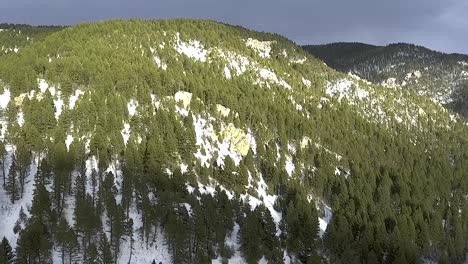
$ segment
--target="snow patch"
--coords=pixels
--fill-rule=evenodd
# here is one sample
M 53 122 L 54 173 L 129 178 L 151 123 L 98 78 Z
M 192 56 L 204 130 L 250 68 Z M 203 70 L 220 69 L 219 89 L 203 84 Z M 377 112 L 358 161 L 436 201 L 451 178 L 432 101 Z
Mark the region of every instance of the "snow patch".
M 226 117 L 228 117 L 230 112 L 230 109 L 226 107 L 222 106 L 224 105 L 217 104 L 216 107 L 217 112 L 221 114 L 221 116 Z
M 224 72 L 225 76 L 227 79 L 231 79 L 232 77 L 230 69 L 226 66 L 224 68 Z
M 204 118 L 200 116 L 194 117 L 194 126 L 196 137 L 196 145 L 200 147 L 194 155 L 200 160 L 202 166 L 210 167 L 210 163 L 213 156 L 212 153 L 214 148 L 211 142 L 217 140 L 216 134 L 214 133 L 214 129 L 212 125 Z
M 382 82 L 381 85 L 388 88 L 393 88 L 397 87 L 397 82 L 396 78 L 388 78 L 388 79 Z
M 332 218 L 332 212 L 331 208 L 325 205 L 323 209 L 324 212 L 322 217 L 319 217 L 319 236 L 322 238 L 326 230 L 329 223 L 331 222 Z
M 177 40 L 177 44 L 175 48 L 180 54 L 183 54 L 189 57 L 202 62 L 206 62 L 206 57 L 208 52 L 199 41 L 195 40 L 193 40 L 189 42 L 185 42 L 181 41 L 179 32 L 176 36 Z
M 287 89 L 292 89 L 292 88 L 287 82 L 280 78 L 278 78 L 276 74 L 270 70 L 268 69 L 263 68 L 259 70 L 259 74 L 262 79 L 266 81 L 267 82 L 257 81 L 257 84 L 265 83 L 267 86 L 268 87 L 270 87 L 269 82 L 280 85 Z
M 291 60 L 291 63 L 302 64 L 304 64 L 307 60 L 307 58 L 305 57 L 301 58 L 298 58 Z
M 276 230 L 277 230 L 276 234 L 278 237 L 281 233 L 281 230 L 279 226 L 282 219 L 282 213 L 275 210 L 274 207 L 278 195 L 271 195 L 267 194 L 267 186 L 262 176 L 261 175 L 256 189 L 257 195 L 258 193 L 258 198 L 248 194 L 242 194 L 240 198 L 244 200 L 248 199 L 250 207 L 253 211 L 258 205 L 263 204 L 269 210 L 272 217 L 276 225 Z
M 395 120 L 399 123 L 402 123 L 403 121 L 403 119 L 399 116 L 395 116 Z
M 218 51 L 220 54 L 220 56 L 227 60 L 228 66 L 236 72 L 234 73 L 238 76 L 242 74 L 247 71 L 247 67 L 249 66 L 250 62 L 248 58 L 244 56 L 236 54 L 237 53 L 231 52 L 227 52 L 227 56 L 223 51 L 219 50 Z
M 422 75 L 420 71 L 418 70 L 414 71 L 416 72 L 411 72 L 406 75 L 406 78 L 407 80 L 413 77 L 418 78 L 420 78 Z
M 7 108 L 9 101 L 10 103 L 11 94 L 9 90 L 10 89 L 4 88 L 4 92 L 1 94 L 0 95 L 0 108 L 5 109 Z
M 130 124 L 126 123 L 124 123 L 124 126 L 122 130 L 121 129 L 121 134 L 125 145 L 127 145 L 127 143 L 129 139 L 131 131 L 130 126 Z
M 334 174 L 336 175 L 340 175 L 341 173 L 340 169 L 337 167 L 336 166 Z
M 286 161 L 285 168 L 285 169 L 289 176 L 290 178 L 293 174 L 295 169 L 295 166 L 293 162 L 292 161 L 291 157 L 288 157 Z
M 54 100 L 55 112 L 55 118 L 58 120 L 62 112 L 62 108 L 64 104 L 64 102 L 59 96 L 59 98 Z M 60 97 L 60 92 L 59 95 Z
M 184 108 L 188 108 L 190 104 L 192 97 L 192 93 L 187 92 L 183 91 L 179 91 L 175 94 L 174 98 L 176 102 L 182 102 L 182 104 Z
M 17 116 L 17 122 L 21 128 L 24 124 L 24 115 L 22 111 L 18 113 Z
M 159 109 L 161 102 L 158 100 L 156 95 L 155 94 L 151 94 L 150 97 L 151 97 L 151 101 L 153 105 L 156 109 Z
M 343 98 L 348 100 L 350 104 L 355 104 L 355 100 L 363 100 L 369 96 L 369 92 L 356 85 L 355 83 L 349 80 L 343 79 L 333 84 L 328 81 L 327 86 L 325 93 L 330 97 L 337 97 L 337 101 L 341 102 Z
M 166 71 L 168 66 L 167 65 L 167 64 L 162 61 L 158 56 L 154 56 L 153 58 L 157 66 L 165 71 Z
M 238 240 L 240 229 L 239 223 L 235 223 L 232 232 L 226 236 L 225 240 L 225 244 L 232 250 L 234 251 L 234 254 L 228 261 L 229 264 L 242 264 L 246 263 L 241 254 L 240 247 L 241 246 Z M 221 264 L 222 260 L 219 256 L 216 260 L 212 260 L 212 264 L 218 263 Z
M 180 171 L 183 175 L 184 174 L 187 172 L 188 172 L 188 166 L 186 164 L 182 163 L 180 165 Z
M 272 49 L 271 46 L 276 41 L 260 41 L 256 39 L 248 38 L 246 41 L 246 46 L 253 49 L 257 52 L 260 57 L 265 58 L 270 58 L 270 54 Z
M 49 87 L 49 86 L 46 80 L 42 79 L 38 79 L 38 87 L 41 92 L 41 93 L 45 93 L 45 92 Z
M 311 85 L 311 81 L 307 79 L 306 80 L 303 76 L 302 79 L 302 81 L 305 86 L 310 87 Z
M 138 112 L 136 110 L 138 106 L 138 102 L 136 100 L 132 99 L 128 102 L 127 106 L 128 112 L 131 118 L 132 117 Z
M 28 172 L 25 179 L 24 193 L 22 198 L 16 201 L 12 204 L 4 188 L 0 188 L 0 201 L 2 201 L 0 205 L 0 218 L 2 223 L 0 226 L 0 235 L 1 237 L 5 236 L 9 241 L 12 247 L 15 248 L 16 246 L 18 235 L 13 233 L 13 228 L 18 218 L 21 207 L 22 207 L 24 212 L 28 217 L 29 213 L 28 209 L 32 206 L 33 191 L 35 184 L 35 177 L 37 173 L 39 158 L 35 156 L 28 168 Z M 8 176 L 11 164 L 14 147 L 10 145 L 5 145 L 7 155 L 5 161 L 5 172 Z
M 202 166 L 209 167 L 214 156 L 216 156 L 216 163 L 220 166 L 224 166 L 224 159 L 229 156 L 233 161 L 236 166 L 239 164 L 243 156 L 247 155 L 252 142 L 252 135 L 248 133 L 247 134 L 242 130 L 235 127 L 231 123 L 226 126 L 222 124 L 219 136 L 215 133 L 214 128 L 211 122 L 216 120 L 212 117 L 204 118 L 199 115 L 194 117 L 194 124 L 196 139 L 196 144 L 198 147 L 197 151 L 194 155 L 200 162 Z
M 458 61 L 458 65 L 459 64 L 465 67 L 468 67 L 468 62 L 464 61 Z
M 85 94 L 84 92 L 78 89 L 76 90 L 75 90 L 74 94 L 71 95 L 69 99 L 69 109 L 73 109 L 79 97 Z
M 74 139 L 75 138 L 71 135 L 67 135 L 67 139 L 66 137 L 65 142 L 67 150 L 67 151 L 71 150 L 69 148 L 72 143 Z

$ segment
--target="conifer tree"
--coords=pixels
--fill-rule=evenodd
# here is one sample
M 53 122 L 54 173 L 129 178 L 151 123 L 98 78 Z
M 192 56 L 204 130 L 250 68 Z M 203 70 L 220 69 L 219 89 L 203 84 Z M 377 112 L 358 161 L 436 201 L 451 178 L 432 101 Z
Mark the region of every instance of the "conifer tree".
M 47 228 L 44 224 L 38 221 L 34 221 L 29 225 L 25 229 L 21 231 L 18 239 L 16 251 L 17 253 L 16 262 L 21 264 L 34 263 L 51 263 L 51 252 L 52 246 L 50 233 Z
M 48 226 L 53 222 L 51 214 L 51 205 L 49 195 L 49 193 L 43 184 L 38 183 L 35 188 L 33 195 L 33 201 L 30 212 L 31 216 L 31 221 L 36 221 L 45 225 Z
M 99 260 L 99 254 L 96 246 L 94 243 L 90 243 L 84 251 L 87 253 L 84 256 L 84 263 L 89 264 L 93 264 L 100 263 Z
M 77 195 L 76 198 L 74 215 L 75 223 L 75 230 L 81 235 L 82 241 L 82 246 L 84 250 L 84 257 L 86 258 L 87 254 L 86 251 L 91 242 L 91 240 L 95 234 L 99 229 L 101 222 L 98 214 L 96 208 L 93 206 L 91 197 L 88 193 L 84 198 Z
M 72 264 L 72 258 L 75 251 L 78 245 L 77 237 L 73 229 L 69 225 L 65 218 L 61 217 L 58 223 L 56 234 L 56 241 L 60 248 L 61 254 L 62 264 L 64 264 L 67 254 L 68 256 L 68 262 Z
M 205 217 L 204 208 L 197 203 L 193 206 L 194 216 L 194 240 L 193 245 L 194 243 L 194 259 L 195 263 L 205 263 L 210 261 L 210 255 L 211 249 L 209 248 L 208 233 L 208 227 L 207 229 L 208 224 Z
M 269 263 L 282 263 L 282 254 L 280 250 L 280 244 L 278 239 L 276 235 L 277 230 L 276 229 L 276 225 L 270 212 L 267 208 L 260 204 L 255 210 L 260 216 L 262 224 L 263 235 L 262 238 L 262 243 L 261 243 L 264 254 Z
M 6 238 L 7 237 L 3 237 L 2 241 L 0 243 L 0 263 L 5 264 L 12 264 L 15 256 L 11 246 L 9 242 Z
M 104 264 L 114 264 L 114 260 L 113 255 L 111 250 L 111 246 L 106 235 L 102 232 L 99 238 L 98 255 L 98 257 L 99 263 Z
M 5 161 L 7 153 L 5 147 L 5 145 L 3 141 L 0 141 L 0 164 L 2 167 L 3 186 L 5 189 L 6 185 L 6 174 Z
M 262 251 L 258 248 L 261 243 L 262 236 L 261 223 L 255 214 L 248 208 L 246 213 L 246 217 L 243 219 L 241 227 L 240 236 L 241 247 L 242 253 L 247 263 L 258 263 L 262 256 Z
M 16 143 L 16 153 L 15 151 L 17 168 L 19 178 L 20 188 L 20 196 L 22 199 L 24 192 L 25 181 L 26 179 L 27 173 L 27 169 L 30 164 L 31 160 L 31 151 L 22 137 Z
M 134 244 L 135 241 L 133 233 L 134 233 L 134 226 L 133 219 L 131 218 L 129 218 L 127 224 L 127 234 L 129 238 L 129 249 L 130 253 L 129 254 L 129 258 L 128 263 L 131 263 L 132 257 L 133 256 Z
M 20 186 L 18 168 L 16 160 L 15 155 L 13 155 L 8 177 L 7 180 L 6 184 L 5 189 L 7 193 L 10 197 L 11 202 L 13 203 L 18 200 L 19 200 L 20 196 Z

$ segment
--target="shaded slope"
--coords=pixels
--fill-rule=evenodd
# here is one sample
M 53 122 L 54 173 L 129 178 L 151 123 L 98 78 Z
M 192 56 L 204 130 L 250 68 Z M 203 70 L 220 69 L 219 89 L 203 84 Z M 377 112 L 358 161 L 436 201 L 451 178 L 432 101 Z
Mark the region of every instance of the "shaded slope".
M 385 46 L 375 46 L 359 43 L 335 43 L 331 44 L 303 46 L 306 50 L 323 60 L 333 68 L 346 73 L 350 72 L 370 81 L 391 87 L 400 86 L 431 98 L 443 104 L 456 111 L 465 115 L 468 108 L 463 95 L 468 90 L 468 56 L 460 54 L 446 54 L 430 50 L 420 46 L 402 43 Z

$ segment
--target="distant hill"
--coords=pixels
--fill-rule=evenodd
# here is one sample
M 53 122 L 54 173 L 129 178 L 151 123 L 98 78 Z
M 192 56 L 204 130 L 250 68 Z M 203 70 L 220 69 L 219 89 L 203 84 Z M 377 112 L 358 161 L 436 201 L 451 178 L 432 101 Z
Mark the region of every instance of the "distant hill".
M 39 41 L 48 35 L 52 33 L 60 30 L 65 27 L 59 26 L 38 26 L 22 25 L 14 24 L 0 23 L 0 58 L 5 55 L 11 53 L 17 53 L 20 49 L 33 43 Z
M 327 63 L 327 65 L 345 73 L 351 73 L 374 83 L 390 87 L 400 86 L 422 95 L 426 95 L 453 110 L 468 117 L 468 55 L 458 54 L 447 54 L 431 50 L 421 46 L 403 43 L 391 44 L 387 46 L 377 46 L 360 43 L 333 43 L 324 45 L 306 45 L 304 49 Z

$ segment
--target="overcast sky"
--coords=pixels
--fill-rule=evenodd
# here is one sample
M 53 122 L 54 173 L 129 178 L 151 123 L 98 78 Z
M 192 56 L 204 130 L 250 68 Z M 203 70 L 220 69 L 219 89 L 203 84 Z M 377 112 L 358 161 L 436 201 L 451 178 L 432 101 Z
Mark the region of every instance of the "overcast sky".
M 135 17 L 152 19 L 180 17 L 206 18 L 244 26 L 252 29 L 280 33 L 300 44 L 317 44 L 341 41 L 356 41 L 380 45 L 397 42 L 405 42 L 419 44 L 433 49 L 451 53 L 455 52 L 468 54 L 468 0 L 223 0 L 76 0 L 0 0 L 0 22 L 35 24 L 64 24 L 68 25 L 86 21 L 93 21 L 114 18 L 131 18 Z

